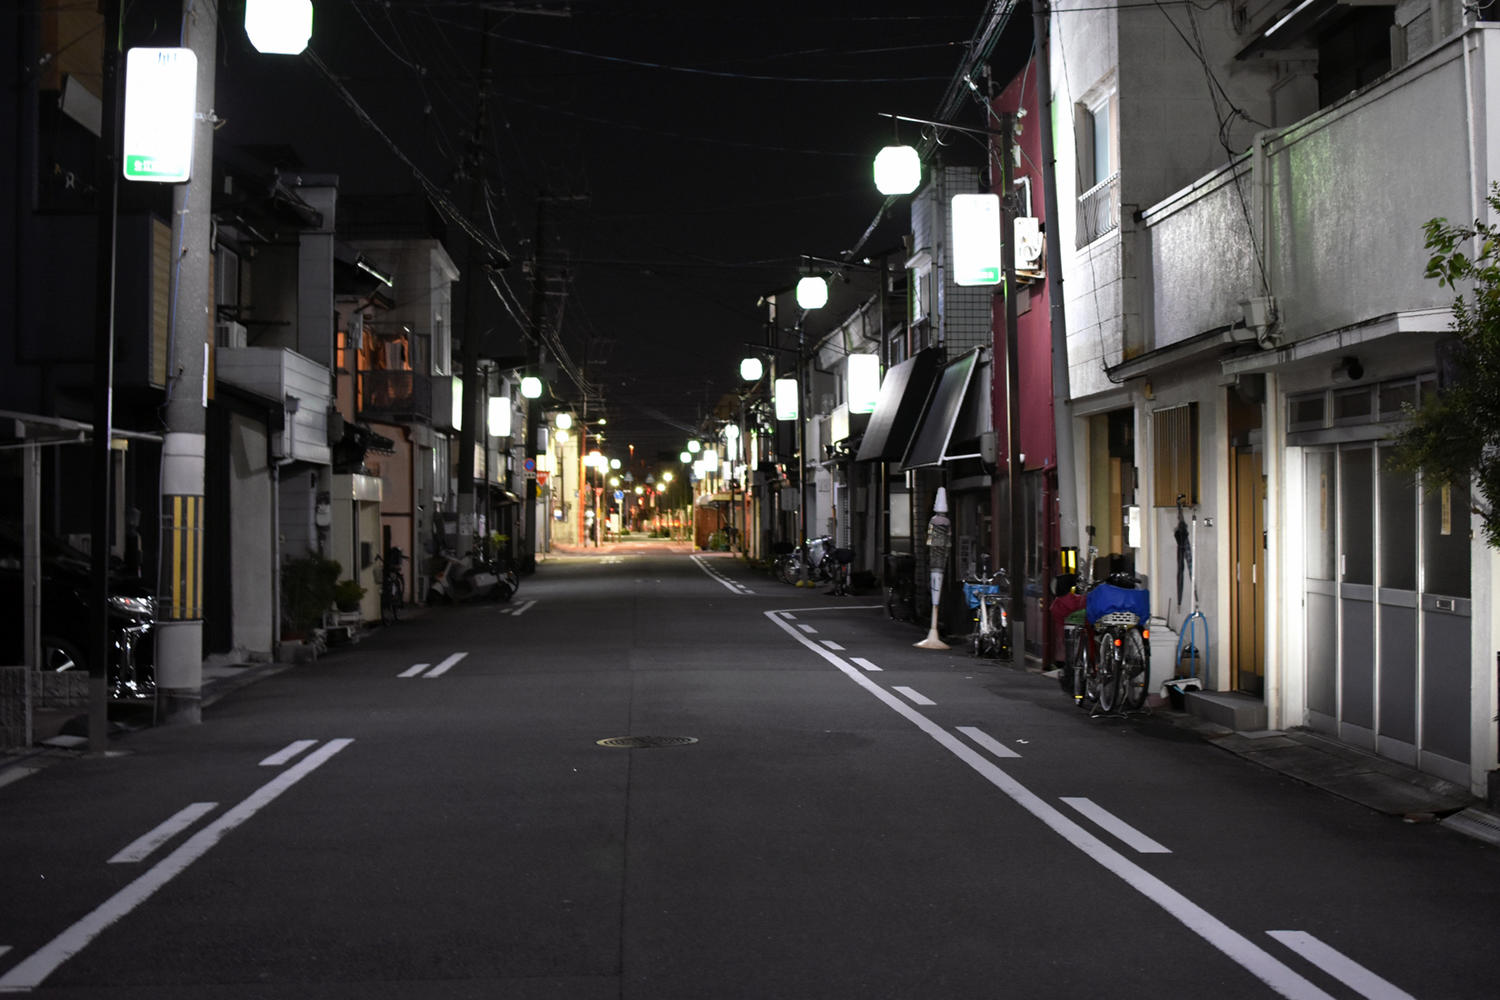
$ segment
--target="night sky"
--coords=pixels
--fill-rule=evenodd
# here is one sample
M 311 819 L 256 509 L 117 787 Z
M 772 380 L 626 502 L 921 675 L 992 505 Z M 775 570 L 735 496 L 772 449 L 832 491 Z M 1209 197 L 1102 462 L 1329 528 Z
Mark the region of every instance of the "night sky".
M 309 172 L 338 173 L 342 197 L 366 206 L 421 190 L 411 164 L 467 214 L 471 201 L 463 164 L 476 117 L 483 23 L 488 22 L 490 78 L 481 167 L 488 196 L 473 221 L 513 259 L 501 277 L 509 308 L 491 293 L 479 321 L 487 355 L 516 357 L 525 350 L 517 317 L 527 316 L 540 204 L 543 258 L 569 260 L 553 283 L 561 309 L 560 338 L 573 364 L 552 385 L 557 397 L 610 418 L 610 452 L 634 444 L 637 457 L 676 452 L 724 392 L 738 387 L 737 360 L 767 336 L 758 297 L 795 284 L 802 254 L 835 259 L 858 244 L 885 202 L 871 182 L 870 160 L 896 133 L 879 111 L 931 118 L 989 8 L 982 0 L 915 5 L 906 2 L 717 4 L 607 0 L 479 5 L 458 0 L 317 0 L 311 57 L 266 57 L 248 50 L 236 5 L 226 4 L 217 81 L 218 143 L 291 147 Z M 1006 29 L 996 73 L 1019 64 L 1032 42 L 1029 9 L 1020 6 Z M 862 254 L 895 249 L 908 225 L 906 205 L 900 202 L 860 249 Z M 980 147 L 956 137 L 948 153 L 951 162 L 980 163 Z M 984 120 L 975 101 L 957 119 L 976 126 Z M 350 98 L 378 124 L 385 138 L 360 122 Z M 901 139 L 916 143 L 920 127 L 902 126 Z M 449 250 L 461 262 L 465 249 L 454 239 Z M 343 84 L 347 100 L 317 64 Z

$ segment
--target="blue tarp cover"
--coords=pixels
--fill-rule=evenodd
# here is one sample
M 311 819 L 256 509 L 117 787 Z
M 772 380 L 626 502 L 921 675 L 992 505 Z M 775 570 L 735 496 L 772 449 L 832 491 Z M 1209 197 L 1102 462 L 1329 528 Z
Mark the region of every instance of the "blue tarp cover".
M 1086 621 L 1091 624 L 1104 614 L 1120 611 L 1132 612 L 1143 622 L 1149 618 L 1149 607 L 1150 599 L 1149 590 L 1123 588 L 1109 584 L 1099 584 L 1086 593 Z

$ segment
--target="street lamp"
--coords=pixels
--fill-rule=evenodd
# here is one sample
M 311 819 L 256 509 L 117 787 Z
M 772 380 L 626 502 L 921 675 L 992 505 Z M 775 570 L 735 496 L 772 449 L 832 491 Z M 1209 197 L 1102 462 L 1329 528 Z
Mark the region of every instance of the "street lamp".
M 246 35 L 258 51 L 265 54 L 299 54 L 305 50 L 312 32 L 313 10 L 311 0 L 246 0 L 244 24 Z
M 873 168 L 874 180 L 878 191 L 886 196 L 911 194 L 919 185 L 921 178 L 921 166 L 919 154 L 914 148 L 905 145 L 885 146 L 876 156 Z
M 799 306 L 805 310 L 811 310 L 821 308 L 826 305 L 828 298 L 828 286 L 827 279 L 819 275 L 809 275 L 801 278 L 796 287 L 796 300 Z
M 536 376 L 532 376 L 528 375 L 523 377 L 520 383 L 522 396 L 527 399 L 538 399 L 542 394 L 543 388 L 541 379 Z
M 748 382 L 756 382 L 764 375 L 764 366 L 762 360 L 758 357 L 752 356 L 741 360 L 739 367 L 740 378 Z

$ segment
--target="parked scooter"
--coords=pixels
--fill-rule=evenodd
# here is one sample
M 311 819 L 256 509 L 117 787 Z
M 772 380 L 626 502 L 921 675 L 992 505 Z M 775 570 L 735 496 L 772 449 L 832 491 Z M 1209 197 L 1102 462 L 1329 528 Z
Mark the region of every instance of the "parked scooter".
M 454 603 L 492 596 L 500 580 L 489 564 L 479 558 L 472 552 L 461 559 L 444 550 L 435 557 L 437 567 L 429 587 L 429 594 L 436 600 Z
M 519 587 L 519 576 L 508 557 L 502 554 L 498 554 L 484 565 L 496 578 L 496 583 L 488 596 L 496 601 L 506 601 L 512 599 Z

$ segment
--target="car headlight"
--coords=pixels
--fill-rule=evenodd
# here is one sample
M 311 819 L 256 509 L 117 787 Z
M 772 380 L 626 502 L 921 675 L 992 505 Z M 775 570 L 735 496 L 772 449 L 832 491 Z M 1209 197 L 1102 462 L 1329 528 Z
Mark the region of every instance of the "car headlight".
M 120 613 L 137 617 L 150 617 L 154 615 L 154 600 L 149 597 L 140 597 L 115 595 L 108 598 L 109 605 L 111 609 Z

